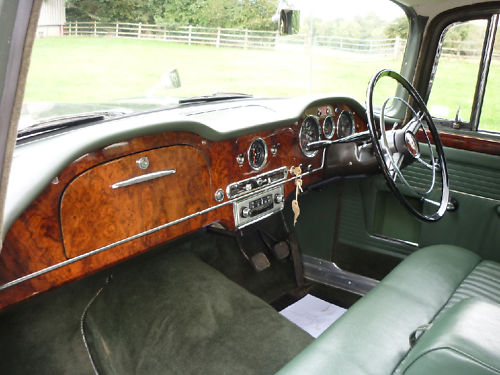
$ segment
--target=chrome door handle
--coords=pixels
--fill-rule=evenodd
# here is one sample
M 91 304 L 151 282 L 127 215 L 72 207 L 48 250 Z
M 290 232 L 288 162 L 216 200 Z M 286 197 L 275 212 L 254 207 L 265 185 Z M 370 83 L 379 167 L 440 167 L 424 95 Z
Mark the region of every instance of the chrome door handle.
M 110 188 L 115 189 L 132 185 L 148 181 L 166 176 L 171 175 L 176 173 L 176 169 L 167 169 L 169 170 L 164 170 L 150 173 L 142 175 L 125 180 L 115 183 Z

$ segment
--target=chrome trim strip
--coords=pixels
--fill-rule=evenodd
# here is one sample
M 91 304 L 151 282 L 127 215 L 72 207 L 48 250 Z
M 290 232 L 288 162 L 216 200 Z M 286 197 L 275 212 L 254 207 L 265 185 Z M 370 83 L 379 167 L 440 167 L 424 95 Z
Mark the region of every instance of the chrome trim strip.
M 450 189 L 450 192 L 454 192 L 453 193 L 465 195 L 474 198 L 483 199 L 488 200 L 494 202 L 500 202 L 500 200 L 498 199 L 482 196 L 470 193 L 465 192 L 458 190 L 454 190 Z
M 392 243 L 399 245 L 402 245 L 414 247 L 418 248 L 420 244 L 413 242 L 409 241 L 390 237 L 378 234 L 370 234 L 370 237 L 374 239 L 380 240 Z
M 302 260 L 304 268 L 304 276 L 309 280 L 322 284 L 334 287 L 363 296 L 379 283 L 374 279 L 340 269 L 335 263 L 306 255 L 302 255 Z
M 153 233 L 197 216 L 204 214 L 231 203 L 230 201 L 202 210 L 198 212 L 173 221 L 151 229 L 129 237 L 80 255 L 32 273 L 4 284 L 0 286 L 0 291 L 30 279 L 60 268 L 92 255 L 97 254 L 101 252 L 128 242 Z
M 283 172 L 283 177 L 274 182 L 279 182 L 285 180 L 288 176 L 288 171 L 287 167 L 281 167 L 246 179 L 245 179 L 230 183 L 226 187 L 226 195 L 228 198 L 234 198 L 244 196 L 245 194 L 260 191 L 260 187 L 246 192 L 234 195 L 231 195 L 230 192 L 232 186 L 243 183 L 248 182 L 269 176 L 278 172 Z M 262 188 L 266 188 L 273 185 L 271 184 L 269 185 L 262 186 Z
M 475 94 L 473 102 L 473 106 L 470 121 L 472 125 L 472 129 L 478 131 L 480 117 L 486 89 L 486 84 L 489 72 L 497 30 L 499 16 L 496 14 L 492 14 L 490 19 L 488 20 L 487 33 L 483 46 L 482 55 L 479 68 L 479 79 L 477 83 Z
M 265 215 L 258 217 L 257 217 L 252 221 L 248 223 L 238 226 L 237 229 L 241 229 L 251 225 L 264 219 L 269 217 L 274 214 L 279 212 L 284 208 L 281 208 L 281 209 L 273 211 L 271 211 Z
M 115 183 L 110 188 L 115 189 L 125 187 L 136 184 L 160 178 L 166 176 L 171 175 L 176 173 L 176 169 L 167 169 L 169 170 L 164 170 L 150 173 L 138 176 L 125 180 Z
M 293 176 L 291 178 L 276 182 L 238 197 L 195 213 L 176 220 L 137 234 L 99 248 L 72 258 L 37 271 L 6 283 L 0 286 L 0 291 L 11 287 L 31 279 L 65 266 L 88 257 L 128 242 L 156 232 L 171 226 L 217 209 L 229 204 L 231 204 L 242 198 L 256 193 L 262 190 L 269 189 L 276 186 L 283 185 L 294 180 L 299 176 Z M 323 169 L 325 160 L 325 152 L 323 152 L 322 165 L 318 168 L 303 173 L 301 176 L 308 175 Z

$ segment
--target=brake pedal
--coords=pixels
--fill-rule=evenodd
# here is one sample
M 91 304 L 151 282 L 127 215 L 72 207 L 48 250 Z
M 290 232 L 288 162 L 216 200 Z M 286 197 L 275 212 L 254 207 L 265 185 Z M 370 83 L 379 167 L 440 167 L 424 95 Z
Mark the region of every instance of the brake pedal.
M 235 236 L 236 241 L 239 249 L 244 257 L 258 273 L 270 267 L 270 262 L 267 256 L 261 251 L 253 254 L 254 255 L 249 255 L 244 247 L 242 239 L 242 235 L 240 231 L 238 231 Z
M 259 252 L 250 258 L 250 262 L 254 268 L 257 272 L 260 272 L 270 267 L 270 262 L 268 258 L 263 252 Z

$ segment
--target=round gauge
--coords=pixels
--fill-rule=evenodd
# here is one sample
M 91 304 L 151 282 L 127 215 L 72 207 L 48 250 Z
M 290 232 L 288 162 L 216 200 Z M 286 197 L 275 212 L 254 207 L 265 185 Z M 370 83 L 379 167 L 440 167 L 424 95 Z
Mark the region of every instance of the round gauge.
M 267 150 L 267 146 L 265 142 L 262 138 L 258 138 L 253 140 L 248 150 L 248 159 L 250 167 L 255 170 L 259 170 L 263 168 L 266 163 L 268 151 Z
M 312 157 L 317 154 L 318 150 L 311 151 L 307 150 L 307 145 L 312 142 L 319 141 L 320 139 L 320 125 L 316 117 L 312 116 L 306 117 L 301 126 L 299 133 L 299 144 L 302 151 L 307 157 Z
M 342 138 L 353 134 L 355 130 L 355 124 L 354 119 L 350 111 L 346 110 L 343 110 L 340 114 L 338 119 L 337 122 L 337 128 L 338 138 Z
M 325 137 L 325 138 L 330 139 L 333 137 L 335 131 L 335 127 L 334 120 L 332 116 L 327 116 L 324 121 L 323 124 L 323 133 Z

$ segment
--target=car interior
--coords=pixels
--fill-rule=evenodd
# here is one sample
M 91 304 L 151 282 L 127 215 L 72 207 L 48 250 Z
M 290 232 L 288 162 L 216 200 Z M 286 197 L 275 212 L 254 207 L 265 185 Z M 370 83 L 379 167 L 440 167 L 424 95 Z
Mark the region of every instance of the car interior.
M 486 112 L 500 108 L 498 97 L 492 99 L 500 53 L 497 29 L 500 3 L 459 0 L 394 0 L 408 18 L 408 36 L 400 70 L 379 69 L 366 84 L 366 102 L 344 94 L 317 94 L 289 97 L 251 97 L 235 93 L 186 101 L 176 106 L 111 116 L 95 113 L 72 120 L 71 128 L 55 121 L 42 131 L 35 127 L 16 136 L 31 52 L 42 1 L 0 2 L 0 95 L 0 138 L 3 150 L 0 198 L 3 208 L 0 262 L 0 374 L 500 374 L 500 230 L 500 135 L 487 126 Z M 445 54 L 446 36 L 455 25 L 468 24 L 484 26 L 470 90 L 454 87 L 456 97 L 468 96 L 470 112 L 440 116 L 438 90 L 462 71 L 440 77 L 440 56 Z M 339 318 L 314 336 L 286 317 L 284 311 L 306 298 L 317 298 L 340 309 Z M 465 49 L 452 59 L 468 65 L 471 60 Z M 380 100 L 380 87 L 389 82 L 394 92 Z

